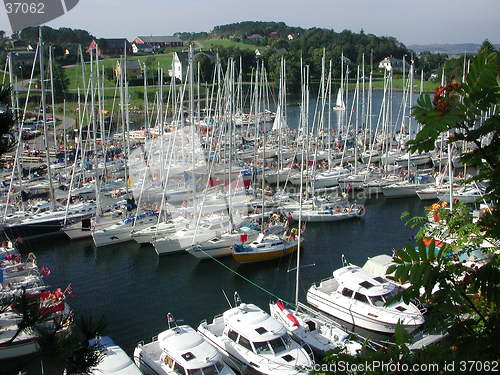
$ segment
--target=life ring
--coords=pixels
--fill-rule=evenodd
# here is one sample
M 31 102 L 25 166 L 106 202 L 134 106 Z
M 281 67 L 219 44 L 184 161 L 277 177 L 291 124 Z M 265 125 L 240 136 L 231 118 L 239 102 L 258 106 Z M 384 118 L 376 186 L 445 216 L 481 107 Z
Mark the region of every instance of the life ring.
M 287 319 L 290 320 L 292 326 L 297 327 L 299 326 L 299 323 L 295 316 L 287 310 L 283 304 L 279 301 L 278 300 L 275 304 L 281 311 L 285 316 L 286 314 Z

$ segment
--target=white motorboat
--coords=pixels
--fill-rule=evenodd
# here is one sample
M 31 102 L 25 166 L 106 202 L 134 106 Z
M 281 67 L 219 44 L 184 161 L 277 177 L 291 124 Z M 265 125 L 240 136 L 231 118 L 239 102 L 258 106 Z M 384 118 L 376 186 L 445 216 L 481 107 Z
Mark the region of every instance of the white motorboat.
M 96 346 L 104 356 L 98 365 L 92 369 L 91 375 L 143 375 L 139 369 L 121 347 L 115 344 L 111 338 L 107 336 L 99 337 L 89 340 L 89 346 Z
M 136 216 L 131 216 L 127 218 L 120 220 L 120 222 L 109 226 L 100 230 L 94 231 L 92 234 L 95 246 L 97 247 L 129 241 L 131 240 L 131 232 L 133 229 L 137 229 L 149 227 L 157 222 L 157 213 L 150 211 L 146 212 Z
M 321 311 L 343 320 L 355 326 L 383 333 L 394 333 L 397 323 L 401 324 L 409 333 L 421 326 L 425 320 L 422 312 L 413 303 L 407 304 L 401 301 L 393 301 L 386 307 L 386 303 L 392 300 L 399 290 L 396 285 L 381 277 L 377 277 L 355 265 L 348 265 L 333 272 L 333 276 L 323 280 L 318 284 L 310 287 L 307 293 L 307 302 Z
M 197 329 L 204 338 L 218 349 L 227 364 L 242 373 L 267 374 L 272 375 L 287 374 L 307 374 L 311 368 L 313 363 L 306 350 L 291 338 L 283 324 L 279 322 L 256 305 L 240 303 L 238 296 L 236 306 L 215 317 L 210 324 L 203 320 Z
M 234 375 L 234 372 L 223 362 L 222 357 L 215 347 L 208 343 L 203 336 L 188 325 L 176 326 L 162 332 L 149 343 L 140 342 L 134 350 L 134 361 L 143 373 L 147 375 L 182 375 L 186 374 L 213 375 Z

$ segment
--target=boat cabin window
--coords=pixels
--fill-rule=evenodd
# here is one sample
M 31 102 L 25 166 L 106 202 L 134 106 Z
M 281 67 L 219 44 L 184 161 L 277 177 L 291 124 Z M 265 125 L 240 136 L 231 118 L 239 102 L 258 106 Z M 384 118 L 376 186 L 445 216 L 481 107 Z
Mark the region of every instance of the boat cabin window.
M 384 306 L 385 302 L 385 300 L 383 296 L 371 296 L 370 298 L 372 305 L 379 307 L 380 307 Z
M 342 292 L 342 295 L 347 297 L 350 298 L 352 297 L 353 293 L 353 291 L 347 288 L 344 288 Z
M 237 332 L 233 330 L 229 330 L 227 334 L 227 335 L 231 340 L 236 342 L 238 337 L 238 333 Z
M 185 371 L 183 366 L 176 362 L 175 363 L 173 370 L 176 374 L 181 375 L 185 375 Z
M 173 359 L 168 355 L 166 355 L 164 359 L 164 363 L 170 368 L 172 368 L 174 363 Z
M 355 299 L 361 302 L 369 304 L 368 300 L 366 296 L 360 293 L 358 293 L 356 292 L 354 296 L 354 300 Z
M 387 283 L 387 280 L 383 279 L 382 277 L 378 276 L 379 277 L 375 277 L 374 280 L 382 284 Z
M 216 365 L 212 365 L 199 369 L 187 369 L 188 375 L 218 375 L 218 374 L 222 369 L 222 367 L 220 371 Z
M 249 340 L 244 337 L 240 335 L 238 343 L 245 348 L 251 351 L 253 351 L 252 345 L 251 344 Z
M 374 286 L 373 284 L 368 281 L 364 280 L 366 281 L 361 282 L 359 285 L 367 289 L 368 289 Z
M 256 354 L 268 354 L 272 353 L 267 341 L 265 342 L 256 342 L 252 343 L 254 344 Z

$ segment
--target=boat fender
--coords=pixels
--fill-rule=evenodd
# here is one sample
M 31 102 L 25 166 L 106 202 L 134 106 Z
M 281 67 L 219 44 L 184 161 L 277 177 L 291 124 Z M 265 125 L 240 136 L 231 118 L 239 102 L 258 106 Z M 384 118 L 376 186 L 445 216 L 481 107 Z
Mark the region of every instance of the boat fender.
M 299 326 L 299 323 L 295 316 L 287 310 L 283 304 L 279 301 L 278 300 L 275 304 L 282 312 L 282 313 L 286 315 L 286 316 L 290 321 L 292 325 L 292 326 L 297 327 Z

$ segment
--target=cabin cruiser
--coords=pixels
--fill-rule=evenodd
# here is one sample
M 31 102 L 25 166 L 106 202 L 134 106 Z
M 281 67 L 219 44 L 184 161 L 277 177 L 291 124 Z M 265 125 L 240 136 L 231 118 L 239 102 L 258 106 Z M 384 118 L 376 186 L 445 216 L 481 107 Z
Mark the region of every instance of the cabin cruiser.
M 227 364 L 242 373 L 265 374 L 273 375 L 286 374 L 307 374 L 314 364 L 306 350 L 292 339 L 283 325 L 256 305 L 241 303 L 239 296 L 235 293 L 236 306 L 215 317 L 210 325 L 207 321 L 202 321 L 198 328 L 199 333 L 220 352 Z
M 152 342 L 145 344 L 141 341 L 134 350 L 134 361 L 143 373 L 147 375 L 183 375 L 187 374 L 212 375 L 234 375 L 234 372 L 223 362 L 222 357 L 215 347 L 208 343 L 206 339 L 191 327 L 187 325 L 175 326 L 171 327 L 171 323 L 175 322 L 171 314 L 168 314 L 169 324 L 169 329 L 160 333 L 157 337 L 153 337 Z
M 424 324 L 424 314 L 412 303 L 407 304 L 401 301 L 393 301 L 387 307 L 386 304 L 398 294 L 399 289 L 395 284 L 379 276 L 375 276 L 355 265 L 347 265 L 333 272 L 333 276 L 323 280 L 318 284 L 312 284 L 307 293 L 307 302 L 318 309 L 328 314 L 343 320 L 355 326 L 359 326 L 366 329 L 391 334 L 395 332 L 396 325 L 400 323 L 409 333 Z
M 103 357 L 99 364 L 91 370 L 91 375 L 143 375 L 139 369 L 121 347 L 115 344 L 111 338 L 107 336 L 102 336 L 89 340 L 89 346 L 91 347 L 95 346 L 101 353 Z

